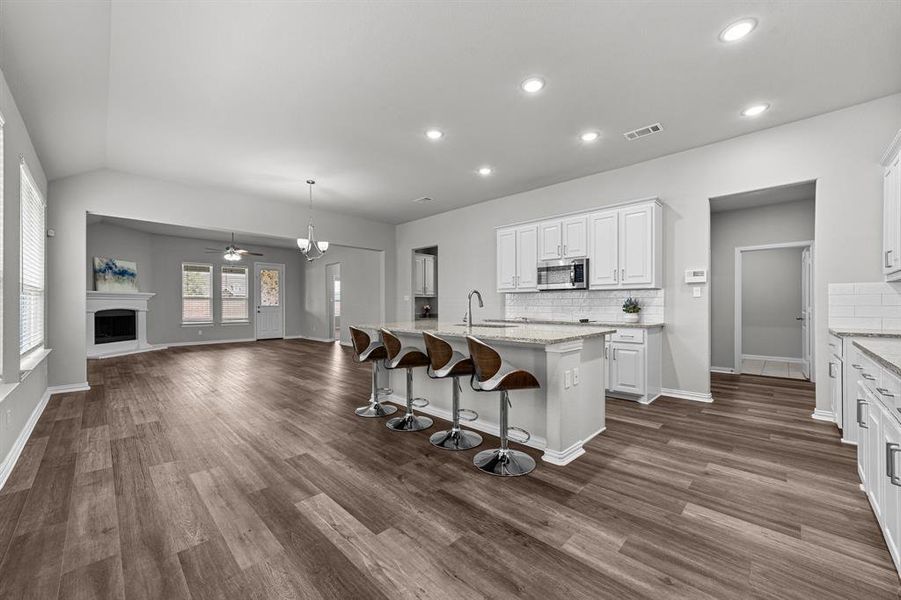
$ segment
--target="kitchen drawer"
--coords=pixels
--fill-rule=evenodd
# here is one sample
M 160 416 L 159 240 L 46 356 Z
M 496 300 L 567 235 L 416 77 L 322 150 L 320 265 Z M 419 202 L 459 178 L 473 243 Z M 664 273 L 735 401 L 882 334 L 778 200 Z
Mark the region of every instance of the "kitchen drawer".
M 865 387 L 875 394 L 876 392 L 876 387 L 880 385 L 881 368 L 869 358 L 859 349 L 855 348 L 852 357 L 852 368 L 856 370 L 857 374 L 857 379 L 862 382 Z
M 886 369 L 882 369 L 879 385 L 876 389 L 877 395 L 891 412 L 896 416 L 901 416 L 897 409 L 901 407 L 901 379 L 894 373 Z
M 829 349 L 831 353 L 838 357 L 842 357 L 842 351 L 843 343 L 841 338 L 832 334 L 828 334 L 828 343 Z
M 643 344 L 645 341 L 645 336 L 646 332 L 644 329 L 634 328 L 625 328 L 616 331 L 612 336 L 612 341 L 616 342 L 631 343 L 636 343 Z

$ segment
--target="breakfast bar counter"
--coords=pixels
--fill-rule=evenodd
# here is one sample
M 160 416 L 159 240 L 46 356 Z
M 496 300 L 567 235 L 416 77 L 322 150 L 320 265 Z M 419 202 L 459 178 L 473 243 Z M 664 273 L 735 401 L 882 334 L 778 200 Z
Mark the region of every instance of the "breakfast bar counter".
M 605 338 L 617 330 L 604 326 L 502 323 L 463 324 L 407 321 L 380 325 L 366 324 L 355 326 L 374 333 L 384 327 L 400 338 L 403 344 L 425 349 L 422 332 L 426 331 L 444 339 L 456 350 L 468 355 L 466 337 L 471 335 L 494 347 L 506 362 L 535 374 L 541 389 L 511 392 L 510 424 L 528 430 L 531 435 L 528 446 L 543 450 L 543 461 L 563 466 L 584 454 L 583 444 L 605 430 L 605 412 L 606 362 L 604 350 Z M 419 411 L 447 420 L 451 419 L 452 390 L 450 381 L 430 379 L 423 368 L 414 370 L 414 395 L 429 399 L 430 405 Z M 463 426 L 497 436 L 498 432 L 497 394 L 477 392 L 463 381 L 461 407 L 476 411 L 480 418 Z M 392 388 L 395 392 L 387 400 L 401 405 L 405 403 L 404 396 L 405 374 L 400 370 L 387 372 L 388 380 L 380 384 Z

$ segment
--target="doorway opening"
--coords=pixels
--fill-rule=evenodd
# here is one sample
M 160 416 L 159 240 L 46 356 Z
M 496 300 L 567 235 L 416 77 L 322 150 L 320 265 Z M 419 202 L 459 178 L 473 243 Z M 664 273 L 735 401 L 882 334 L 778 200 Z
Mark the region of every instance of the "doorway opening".
M 340 342 L 341 336 L 341 263 L 334 263 L 326 265 L 326 295 L 327 321 L 331 340 L 335 342 Z
M 432 246 L 412 250 L 412 280 L 413 320 L 438 319 L 438 246 Z
M 815 377 L 814 356 L 815 345 L 813 268 L 815 257 L 814 229 L 816 181 L 808 181 L 724 196 L 710 198 L 710 242 L 711 371 L 787 378 L 813 381 Z

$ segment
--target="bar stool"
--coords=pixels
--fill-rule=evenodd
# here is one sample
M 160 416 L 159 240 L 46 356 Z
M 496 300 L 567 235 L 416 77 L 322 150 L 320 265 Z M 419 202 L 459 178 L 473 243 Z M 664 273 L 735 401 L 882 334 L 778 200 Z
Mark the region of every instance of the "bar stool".
M 379 364 L 384 362 L 387 357 L 387 352 L 384 346 L 378 341 L 372 341 L 370 336 L 364 331 L 353 326 L 349 327 L 354 351 L 354 357 L 357 362 L 371 362 L 372 369 L 372 382 L 371 397 L 368 405 L 355 409 L 355 413 L 362 417 L 380 417 L 390 415 L 397 411 L 397 407 L 379 403 L 379 393 L 392 393 L 385 388 L 379 388 L 377 378 Z
M 412 412 L 414 407 L 421 408 L 429 404 L 428 400 L 421 398 L 413 398 L 412 391 L 413 368 L 428 367 L 430 363 L 427 355 L 414 346 L 402 347 L 400 339 L 386 329 L 381 329 L 382 342 L 386 349 L 388 358 L 385 365 L 389 369 L 397 369 L 402 368 L 406 370 L 406 413 L 400 417 L 395 417 L 387 421 L 386 426 L 395 431 L 420 431 L 432 427 L 433 419 L 416 415 Z
M 498 352 L 483 342 L 471 336 L 467 336 L 468 347 L 473 361 L 475 374 L 471 381 L 473 389 L 480 392 L 500 392 L 500 418 L 499 427 L 500 449 L 480 451 L 474 458 L 473 464 L 482 471 L 493 475 L 504 476 L 517 476 L 524 475 L 532 471 L 536 465 L 535 461 L 526 453 L 508 448 L 508 432 L 512 430 L 520 432 L 526 436 L 524 440 L 513 440 L 522 443 L 528 442 L 531 436 L 526 430 L 508 425 L 509 391 L 540 388 L 540 385 L 535 376 L 527 371 L 516 368 L 503 361 Z
M 465 450 L 473 448 L 482 443 L 482 437 L 476 433 L 469 431 L 465 431 L 460 428 L 460 420 L 473 421 L 479 417 L 477 412 L 467 409 L 461 409 L 459 405 L 461 388 L 459 378 L 465 376 L 471 377 L 474 373 L 473 360 L 456 351 L 444 340 L 427 332 L 423 332 L 426 349 L 430 362 L 427 374 L 434 379 L 452 378 L 452 429 L 433 434 L 430 438 L 430 442 L 437 447 L 452 450 Z M 461 416 L 461 413 L 469 413 L 474 416 Z

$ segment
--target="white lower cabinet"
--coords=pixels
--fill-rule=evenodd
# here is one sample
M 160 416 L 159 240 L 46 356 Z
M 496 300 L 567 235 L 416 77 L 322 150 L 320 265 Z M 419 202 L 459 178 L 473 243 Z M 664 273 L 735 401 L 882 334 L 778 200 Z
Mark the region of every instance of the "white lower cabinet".
M 622 328 L 615 333 L 605 345 L 605 353 L 607 361 L 607 395 L 633 400 L 643 403 L 650 403 L 661 394 L 661 375 L 660 371 L 662 346 L 661 342 L 662 332 L 660 327 L 644 329 L 640 328 Z
M 897 391 L 898 379 L 895 374 L 879 366 L 867 357 L 857 354 L 855 358 L 859 366 L 856 390 L 856 423 L 858 427 L 858 445 L 857 449 L 858 467 L 862 485 L 876 517 L 897 570 L 901 573 L 901 475 L 901 424 Z

